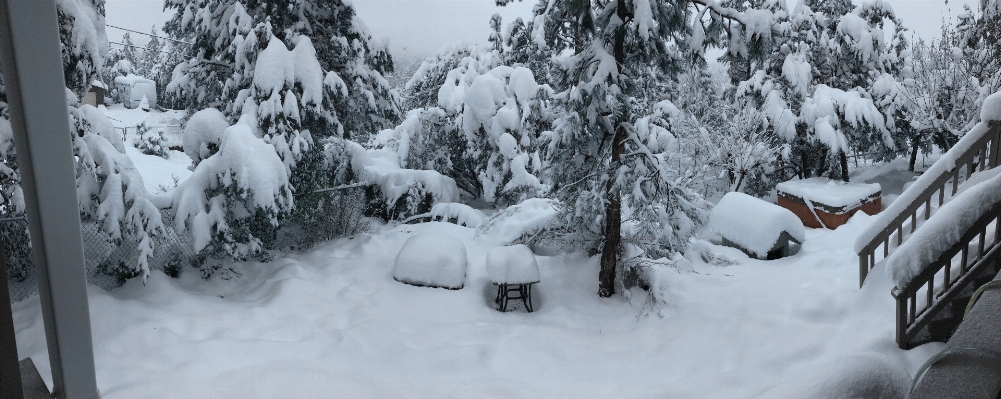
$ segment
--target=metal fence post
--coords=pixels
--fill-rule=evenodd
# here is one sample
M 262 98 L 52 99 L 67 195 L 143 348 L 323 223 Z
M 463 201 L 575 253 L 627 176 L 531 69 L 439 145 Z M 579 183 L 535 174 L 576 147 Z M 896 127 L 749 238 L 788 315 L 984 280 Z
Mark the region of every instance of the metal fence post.
M 61 399 L 91 399 L 99 397 L 96 382 L 84 264 L 80 218 L 76 196 L 74 165 L 69 128 L 56 8 L 54 0 L 0 0 L 0 59 L 8 101 L 32 245 L 32 254 L 37 274 L 41 307 L 53 383 L 53 397 Z

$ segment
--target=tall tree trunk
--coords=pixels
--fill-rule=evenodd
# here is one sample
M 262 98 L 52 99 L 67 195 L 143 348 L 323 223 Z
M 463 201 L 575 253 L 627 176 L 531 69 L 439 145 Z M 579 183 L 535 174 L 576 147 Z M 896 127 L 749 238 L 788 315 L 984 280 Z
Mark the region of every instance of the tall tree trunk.
M 611 197 L 606 208 L 604 232 L 604 243 L 601 258 L 601 267 L 599 273 L 599 297 L 608 297 L 614 294 L 615 290 L 614 286 L 619 248 L 621 240 L 621 195 L 617 193 L 611 194 L 614 182 L 614 176 L 608 182 L 606 188 Z M 625 128 L 620 124 L 616 129 L 612 150 L 612 166 L 617 165 L 621 155 L 624 151 L 624 141 L 626 137 Z
M 839 151 L 840 164 L 841 168 L 841 177 L 844 182 L 849 182 L 849 177 L 847 157 L 846 153 L 843 149 Z
M 606 187 L 606 193 L 609 200 L 606 210 L 604 233 L 604 244 L 602 249 L 601 262 L 599 274 L 599 297 L 609 297 L 615 293 L 614 283 L 621 236 L 621 194 L 612 192 L 614 184 L 615 173 L 610 173 L 610 179 Z M 615 33 L 613 53 L 620 75 L 625 61 L 625 26 L 631 18 L 629 14 L 625 0 L 617 0 L 616 14 L 623 23 Z M 610 168 L 616 168 L 624 151 L 624 141 L 626 137 L 626 131 L 621 121 L 615 120 L 612 124 L 615 128 L 612 144 L 612 150 Z
M 912 145 L 912 150 L 910 156 L 908 170 L 910 172 L 914 172 L 915 168 L 916 160 L 918 154 L 919 148 L 918 141 L 917 137 L 913 137 L 911 145 Z

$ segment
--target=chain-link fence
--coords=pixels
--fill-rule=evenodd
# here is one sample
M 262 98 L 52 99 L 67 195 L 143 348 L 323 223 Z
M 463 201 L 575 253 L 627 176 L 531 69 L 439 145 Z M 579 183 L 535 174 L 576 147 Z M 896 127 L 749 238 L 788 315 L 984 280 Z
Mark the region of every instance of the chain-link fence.
M 367 227 L 362 216 L 366 203 L 366 193 L 364 185 L 296 197 L 297 209 L 289 220 L 269 239 L 265 240 L 265 246 L 274 252 L 305 251 L 322 242 L 364 231 Z M 101 230 L 97 221 L 85 219 L 82 223 L 82 231 L 87 281 L 104 289 L 117 288 L 134 275 L 122 275 L 122 270 L 128 270 L 127 265 L 134 265 L 138 258 L 137 242 L 124 239 L 117 243 L 108 239 L 108 234 Z M 10 301 L 17 302 L 37 293 L 36 272 L 32 261 L 27 229 L 27 221 L 23 218 L 0 219 L 0 233 L 4 242 L 4 258 L 9 277 Z M 173 218 L 168 210 L 161 210 L 161 217 L 167 233 L 155 239 L 155 251 L 150 263 L 150 269 L 160 270 L 171 276 L 176 276 L 185 265 L 201 268 L 206 258 L 195 252 L 189 235 L 175 233 Z

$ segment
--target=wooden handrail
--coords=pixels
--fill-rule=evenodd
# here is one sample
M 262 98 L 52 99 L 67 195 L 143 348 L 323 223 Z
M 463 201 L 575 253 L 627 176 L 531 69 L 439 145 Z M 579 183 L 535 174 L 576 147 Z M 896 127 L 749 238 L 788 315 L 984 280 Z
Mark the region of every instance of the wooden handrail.
M 887 221 L 883 229 L 858 251 L 859 260 L 860 288 L 864 282 L 868 273 L 875 265 L 877 248 L 883 246 L 883 258 L 888 256 L 891 245 L 898 246 L 903 242 L 905 232 L 904 227 L 910 218 L 910 234 L 916 230 L 919 217 L 927 221 L 931 216 L 932 205 L 937 194 L 937 206 L 941 206 L 946 200 L 946 192 L 950 191 L 949 197 L 955 195 L 961 181 L 967 180 L 973 173 L 996 167 L 1001 159 L 1001 123 L 992 120 L 989 124 L 989 131 L 956 157 L 953 167 L 942 171 L 913 201 Z M 957 144 L 949 153 L 960 148 Z M 946 186 L 951 181 L 951 191 Z M 887 216 L 883 216 L 880 220 L 886 220 Z
M 989 265 L 1001 257 L 1001 203 L 995 205 L 979 219 L 963 236 L 956 244 L 952 246 L 901 289 L 895 288 L 892 292 L 897 304 L 897 314 L 896 340 L 901 349 L 908 349 L 913 346 L 911 341 L 921 329 L 928 325 L 939 312 L 954 299 Z M 917 308 L 918 293 L 924 287 L 925 307 Z M 994 236 L 991 242 L 986 241 L 989 225 L 994 222 Z M 958 275 L 952 276 L 954 266 L 953 259 L 960 254 Z M 941 284 L 936 290 L 936 283 Z

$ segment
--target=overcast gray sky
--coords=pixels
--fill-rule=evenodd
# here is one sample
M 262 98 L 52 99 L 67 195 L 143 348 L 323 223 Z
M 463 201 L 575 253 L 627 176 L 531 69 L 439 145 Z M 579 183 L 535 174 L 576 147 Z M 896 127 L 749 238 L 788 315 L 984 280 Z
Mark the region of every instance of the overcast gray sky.
M 431 55 L 450 42 L 486 43 L 489 36 L 489 18 L 495 13 L 499 13 L 507 24 L 516 17 L 529 18 L 536 0 L 526 0 L 512 3 L 505 7 L 496 7 L 493 0 L 353 0 L 357 13 L 376 38 L 389 38 L 391 48 L 396 52 L 406 49 L 411 53 L 423 56 Z M 945 0 L 889 0 L 897 15 L 902 18 L 906 27 L 925 38 L 937 37 L 941 28 L 941 21 L 948 15 L 957 16 L 965 3 L 975 6 L 979 0 L 952 0 L 947 5 Z M 170 15 L 163 11 L 163 0 L 108 0 L 106 4 L 107 24 L 147 33 L 154 24 L 159 30 Z M 120 42 L 123 31 L 108 27 L 109 41 Z M 138 45 L 144 45 L 149 37 L 131 34 L 133 41 Z M 789 0 L 792 6 L 796 0 Z

